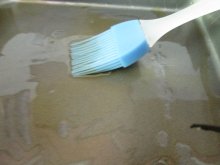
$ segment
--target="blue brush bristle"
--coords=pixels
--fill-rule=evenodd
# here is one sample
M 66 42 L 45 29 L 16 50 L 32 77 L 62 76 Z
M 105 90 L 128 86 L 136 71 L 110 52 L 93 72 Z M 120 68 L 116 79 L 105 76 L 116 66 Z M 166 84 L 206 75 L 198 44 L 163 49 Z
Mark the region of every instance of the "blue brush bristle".
M 113 26 L 109 30 L 91 38 L 83 41 L 71 44 L 72 71 L 73 76 L 77 77 L 78 76 L 82 76 L 84 75 L 108 71 L 123 67 L 127 67 L 135 62 L 147 52 L 149 51 L 149 47 L 145 39 L 143 31 L 138 20 L 129 21 Z
M 107 31 L 97 36 L 87 40 L 71 45 L 72 46 L 71 50 L 72 62 L 72 74 L 75 76 L 79 76 L 84 75 L 112 70 L 120 67 L 120 63 L 118 59 L 118 55 L 116 42 L 115 42 L 110 30 Z

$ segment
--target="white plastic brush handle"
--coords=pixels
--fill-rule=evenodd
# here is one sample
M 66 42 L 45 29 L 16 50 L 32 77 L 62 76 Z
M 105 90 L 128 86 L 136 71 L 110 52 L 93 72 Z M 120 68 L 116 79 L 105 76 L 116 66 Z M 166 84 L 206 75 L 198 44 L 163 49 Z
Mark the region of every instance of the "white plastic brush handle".
M 168 16 L 163 17 L 158 19 L 150 20 L 140 20 L 141 25 L 145 34 L 146 39 L 150 47 L 151 47 L 165 34 L 175 28 L 185 23 L 205 15 L 211 13 L 220 9 L 220 0 L 200 0 L 194 4 Z

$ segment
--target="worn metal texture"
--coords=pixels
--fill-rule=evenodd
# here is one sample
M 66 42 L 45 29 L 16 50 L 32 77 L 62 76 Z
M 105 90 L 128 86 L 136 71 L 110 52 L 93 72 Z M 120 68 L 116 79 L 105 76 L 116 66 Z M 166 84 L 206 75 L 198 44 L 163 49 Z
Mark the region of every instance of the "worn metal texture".
M 123 21 L 140 18 L 145 19 L 152 19 L 164 16 L 176 11 L 191 3 L 193 1 L 165 0 L 133 0 L 119 1 L 113 0 L 104 2 L 100 0 L 82 1 L 75 1 L 67 0 L 63 1 L 23 0 L 1 0 L 0 5 L 0 165 L 174 165 L 178 164 L 183 165 L 220 165 L 220 144 L 219 133 L 189 128 L 193 126 L 220 126 L 220 116 L 219 57 L 220 29 L 218 12 L 184 25 L 168 33 L 154 46 L 150 52 L 134 65 L 126 69 L 120 69 L 109 73 L 83 78 L 73 78 L 70 73 L 69 44 L 103 32 L 112 25 Z

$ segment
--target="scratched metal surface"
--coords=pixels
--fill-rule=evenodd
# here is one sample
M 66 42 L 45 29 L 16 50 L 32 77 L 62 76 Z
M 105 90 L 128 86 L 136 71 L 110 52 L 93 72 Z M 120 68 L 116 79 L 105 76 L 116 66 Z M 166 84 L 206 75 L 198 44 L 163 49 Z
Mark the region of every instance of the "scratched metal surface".
M 191 3 L 187 1 L 167 0 L 150 0 L 104 1 L 99 0 L 83 1 L 69 1 L 4 0 L 0 1 L 0 165 L 172 165 L 176 164 L 185 165 L 216 165 L 220 164 L 220 139 L 218 133 L 189 128 L 200 124 L 220 126 L 220 120 L 219 58 L 220 48 L 218 47 L 220 34 L 219 13 L 215 13 L 197 21 L 191 22 L 176 29 L 164 36 L 152 49 L 150 53 L 130 68 L 118 70 L 103 76 L 79 79 L 71 78 L 70 71 L 69 43 L 75 41 L 90 37 L 107 29 L 112 25 L 122 21 L 137 18 L 151 19 L 167 15 Z
M 140 6 L 151 7 L 168 8 L 181 8 L 186 5 L 189 4 L 189 1 L 185 1 L 169 0 L 145 0 L 147 1 L 139 0 L 126 0 L 122 1 L 112 0 L 104 0 L 106 1 L 98 0 L 65 0 L 63 1 L 70 2 L 75 2 L 92 3 L 105 4 L 122 5 L 126 5 L 127 7 L 132 6 Z M 54 1 L 58 1 L 60 0 L 56 0 Z

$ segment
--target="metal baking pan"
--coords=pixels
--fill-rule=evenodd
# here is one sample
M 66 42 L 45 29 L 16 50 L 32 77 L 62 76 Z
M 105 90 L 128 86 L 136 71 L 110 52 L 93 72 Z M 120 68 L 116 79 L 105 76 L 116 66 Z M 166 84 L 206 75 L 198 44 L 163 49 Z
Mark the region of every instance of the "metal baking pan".
M 152 19 L 164 16 L 179 10 L 194 1 L 162 0 L 144 0 L 109 0 L 105 1 L 97 0 L 74 1 L 42 0 L 0 0 L 0 163 L 4 165 L 123 165 L 161 165 L 184 164 L 202 165 L 209 164 L 218 165 L 220 161 L 220 142 L 218 130 L 220 123 L 220 50 L 219 45 L 220 37 L 219 11 L 184 25 L 168 33 L 152 48 L 151 52 L 134 65 L 126 69 L 121 69 L 93 77 L 73 78 L 70 73 L 69 43 L 87 38 L 106 30 L 112 25 L 123 21 L 140 18 L 145 19 Z

